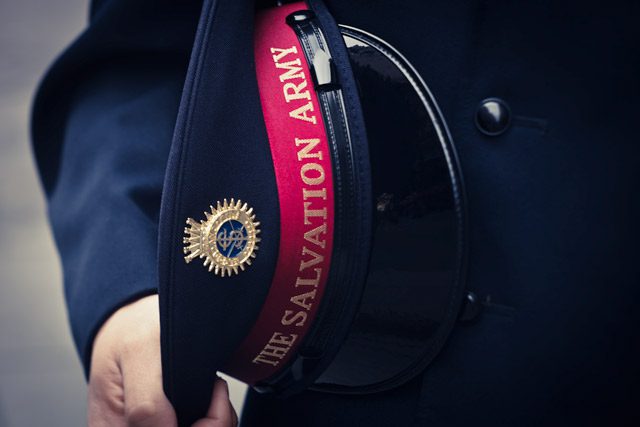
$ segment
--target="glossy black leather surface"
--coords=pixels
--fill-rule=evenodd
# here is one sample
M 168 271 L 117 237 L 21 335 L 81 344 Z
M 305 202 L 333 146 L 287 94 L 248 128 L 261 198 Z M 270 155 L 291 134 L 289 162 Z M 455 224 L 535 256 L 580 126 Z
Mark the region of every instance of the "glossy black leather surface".
M 342 28 L 359 89 L 368 133 L 372 172 L 374 223 L 373 244 L 369 274 L 358 315 L 337 357 L 317 382 L 320 390 L 349 393 L 375 391 L 394 386 L 409 379 L 425 367 L 441 348 L 457 316 L 463 287 L 462 274 L 464 259 L 464 215 L 461 179 L 452 145 L 445 124 L 425 85 L 400 55 L 382 41 L 354 29 Z

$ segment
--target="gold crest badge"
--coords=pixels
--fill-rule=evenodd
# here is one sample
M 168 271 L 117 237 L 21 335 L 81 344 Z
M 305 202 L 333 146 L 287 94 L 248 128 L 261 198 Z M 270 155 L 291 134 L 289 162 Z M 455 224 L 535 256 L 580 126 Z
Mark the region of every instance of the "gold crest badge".
M 261 241 L 257 236 L 260 232 L 259 228 L 260 223 L 255 221 L 256 217 L 252 209 L 245 203 L 231 199 L 229 204 L 225 198 L 221 204 L 219 200 L 216 207 L 210 205 L 210 212 L 204 212 L 205 219 L 197 221 L 189 217 L 186 222 L 188 226 L 184 230 L 186 236 L 183 240 L 184 244 L 185 261 L 189 263 L 196 258 L 204 258 L 204 266 L 214 273 L 223 277 L 238 273 L 245 270 L 245 265 L 251 265 L 252 259 L 256 257 L 257 243 Z

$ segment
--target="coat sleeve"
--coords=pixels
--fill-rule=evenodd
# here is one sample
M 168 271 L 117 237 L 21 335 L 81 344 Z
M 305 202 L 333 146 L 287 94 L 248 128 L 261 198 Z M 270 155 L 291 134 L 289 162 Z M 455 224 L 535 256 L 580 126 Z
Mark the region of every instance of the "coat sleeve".
M 93 337 L 106 318 L 121 306 L 142 296 L 157 292 L 157 227 L 165 168 L 181 93 L 200 8 L 198 1 L 108 0 L 93 3 L 89 26 L 52 66 L 41 83 L 34 102 L 31 130 L 35 157 L 47 198 L 49 218 L 62 263 L 66 301 L 75 344 L 88 374 Z

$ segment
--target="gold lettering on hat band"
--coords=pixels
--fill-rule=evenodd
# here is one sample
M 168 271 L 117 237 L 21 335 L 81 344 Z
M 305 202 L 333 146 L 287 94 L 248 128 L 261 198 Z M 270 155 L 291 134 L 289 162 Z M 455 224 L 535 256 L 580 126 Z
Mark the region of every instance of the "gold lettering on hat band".
M 279 205 L 280 238 L 278 242 L 277 261 L 271 279 L 271 286 L 253 326 L 228 360 L 222 371 L 254 385 L 272 376 L 289 363 L 315 320 L 326 287 L 331 260 L 334 228 L 334 189 L 332 161 L 329 139 L 323 117 L 323 108 L 314 87 L 308 61 L 296 34 L 286 23 L 286 16 L 305 5 L 301 3 L 291 3 L 269 11 L 269 15 L 258 15 L 254 47 L 257 82 L 273 165 Z
M 272 57 L 276 68 L 284 70 L 279 77 L 280 82 L 285 83 L 282 88 L 285 100 L 288 103 L 294 100 L 306 99 L 308 101 L 297 107 L 290 110 L 289 117 L 311 123 L 315 125 L 317 121 L 316 115 L 313 113 L 314 107 L 302 67 L 301 59 L 297 56 L 294 60 L 282 61 L 285 56 L 291 55 L 298 55 L 298 50 L 294 45 L 289 48 L 271 48 Z M 297 84 L 286 81 L 293 79 L 303 80 Z

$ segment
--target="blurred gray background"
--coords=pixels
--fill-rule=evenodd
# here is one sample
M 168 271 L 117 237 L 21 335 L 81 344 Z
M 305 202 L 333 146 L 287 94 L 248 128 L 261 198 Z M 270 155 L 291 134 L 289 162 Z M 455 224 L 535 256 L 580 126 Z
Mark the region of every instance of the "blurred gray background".
M 85 26 L 89 0 L 0 0 L 0 427 L 29 426 L 85 426 L 86 386 L 68 329 L 63 297 L 61 270 L 46 218 L 44 201 L 30 149 L 28 128 L 29 112 L 35 87 L 49 64 L 80 32 Z M 231 385 L 232 402 L 239 411 L 245 388 L 234 381 Z
M 87 11 L 85 0 L 28 0 L 16 1 L 0 0 L 0 426 L 79 426 L 85 424 L 85 384 L 80 364 L 72 344 L 64 308 L 60 266 L 45 216 L 45 205 L 30 150 L 28 126 L 29 114 L 34 88 L 47 67 L 55 57 L 83 28 Z

